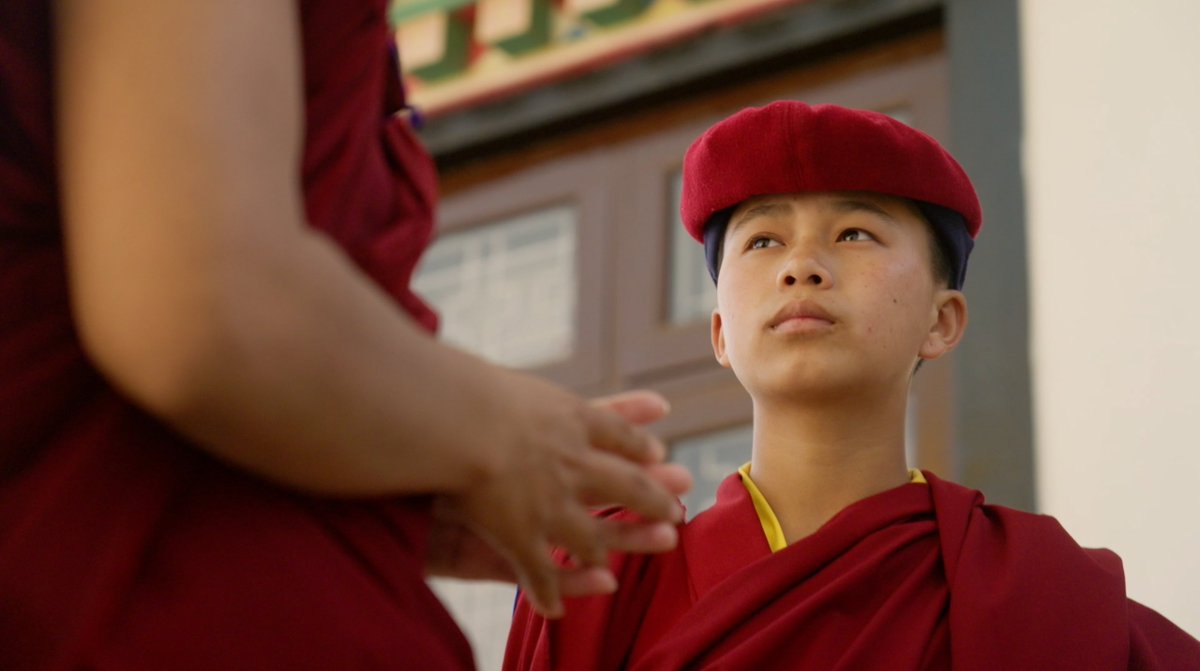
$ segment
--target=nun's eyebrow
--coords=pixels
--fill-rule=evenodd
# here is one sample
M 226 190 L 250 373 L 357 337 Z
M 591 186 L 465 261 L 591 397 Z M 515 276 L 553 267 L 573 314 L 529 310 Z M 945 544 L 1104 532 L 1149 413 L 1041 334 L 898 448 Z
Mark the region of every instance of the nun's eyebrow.
M 737 213 L 731 222 L 727 234 L 731 234 L 739 225 L 759 217 L 768 217 L 788 213 L 793 209 L 790 202 L 783 200 L 765 200 L 751 205 L 744 210 Z
M 850 197 L 843 197 L 836 200 L 833 204 L 833 208 L 838 212 L 843 214 L 847 214 L 859 212 L 866 212 L 877 215 L 889 223 L 893 224 L 897 223 L 895 216 L 878 203 L 866 198 Z

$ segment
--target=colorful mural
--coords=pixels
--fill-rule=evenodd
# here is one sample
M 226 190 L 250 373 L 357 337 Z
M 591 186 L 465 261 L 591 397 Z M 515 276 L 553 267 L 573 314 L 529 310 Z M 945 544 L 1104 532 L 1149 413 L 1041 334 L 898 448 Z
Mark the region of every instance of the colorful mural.
M 536 86 L 561 80 L 702 32 L 742 22 L 776 8 L 806 0 L 392 0 L 391 15 L 400 47 L 405 76 L 412 102 L 433 116 L 499 98 Z

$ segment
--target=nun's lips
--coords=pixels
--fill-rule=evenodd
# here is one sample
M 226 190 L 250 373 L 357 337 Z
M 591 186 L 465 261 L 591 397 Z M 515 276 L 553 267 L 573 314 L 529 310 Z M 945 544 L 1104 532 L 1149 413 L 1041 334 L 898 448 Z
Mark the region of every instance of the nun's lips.
M 778 311 L 768 324 L 769 329 L 778 332 L 803 332 L 828 328 L 838 322 L 831 313 L 818 303 L 811 300 L 797 300 L 788 302 Z

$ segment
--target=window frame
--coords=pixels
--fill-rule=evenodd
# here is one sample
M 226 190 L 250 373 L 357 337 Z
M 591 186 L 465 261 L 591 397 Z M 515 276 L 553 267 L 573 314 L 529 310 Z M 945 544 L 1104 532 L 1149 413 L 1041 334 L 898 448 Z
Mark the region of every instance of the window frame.
M 594 156 L 586 155 L 551 162 L 458 192 L 444 199 L 439 206 L 437 234 L 444 235 L 475 229 L 535 210 L 568 204 L 574 206 L 577 212 L 575 261 L 576 277 L 575 331 L 570 354 L 564 359 L 525 369 L 562 385 L 578 389 L 599 386 L 604 375 L 606 316 L 611 307 L 603 276 L 610 264 L 611 228 L 606 222 L 609 217 L 608 188 L 602 179 L 597 179 L 597 170 L 604 170 L 604 163 Z

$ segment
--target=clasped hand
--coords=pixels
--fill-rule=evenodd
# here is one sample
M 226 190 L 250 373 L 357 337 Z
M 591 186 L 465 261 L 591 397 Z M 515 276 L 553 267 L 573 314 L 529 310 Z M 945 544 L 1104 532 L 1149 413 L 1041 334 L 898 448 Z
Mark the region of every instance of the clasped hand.
M 517 582 L 539 613 L 551 618 L 562 615 L 562 597 L 612 592 L 617 581 L 608 567 L 608 552 L 655 553 L 672 549 L 678 540 L 675 526 L 683 520 L 677 497 L 691 488 L 691 477 L 684 467 L 664 463 L 666 451 L 662 443 L 638 427 L 662 418 L 668 410 L 664 398 L 651 392 L 632 392 L 587 402 L 552 385 L 519 373 L 511 373 L 509 406 L 495 446 L 503 454 L 498 467 L 478 484 L 458 493 L 441 495 L 436 504 L 428 558 L 429 573 L 438 576 Z M 598 505 L 619 505 L 639 514 L 640 522 L 599 519 L 591 512 Z M 566 564 L 554 561 L 552 550 L 558 547 L 571 558 Z

